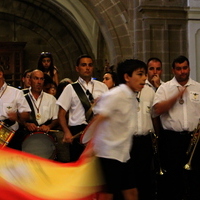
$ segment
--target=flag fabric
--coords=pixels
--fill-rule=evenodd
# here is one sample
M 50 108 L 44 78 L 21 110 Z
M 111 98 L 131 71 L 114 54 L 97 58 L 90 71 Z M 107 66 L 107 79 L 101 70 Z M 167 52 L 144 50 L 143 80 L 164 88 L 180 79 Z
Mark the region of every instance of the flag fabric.
M 99 166 L 97 158 L 94 157 L 90 158 L 80 158 L 77 162 L 71 163 L 61 163 L 53 161 L 48 160 L 37 156 L 5 147 L 6 148 L 0 149 L 0 199 L 7 200 L 92 200 L 95 195 L 100 191 L 102 186 L 104 182 L 102 178 L 101 170 Z

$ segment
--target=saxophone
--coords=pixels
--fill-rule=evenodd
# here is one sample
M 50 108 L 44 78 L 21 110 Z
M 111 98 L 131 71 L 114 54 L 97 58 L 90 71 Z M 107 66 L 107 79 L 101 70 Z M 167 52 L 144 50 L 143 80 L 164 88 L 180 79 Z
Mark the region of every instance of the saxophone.
M 191 140 L 187 150 L 186 153 L 189 157 L 189 159 L 187 163 L 186 165 L 185 163 L 184 169 L 188 170 L 192 170 L 191 164 L 193 157 L 194 154 L 200 137 L 199 131 L 200 133 L 200 118 L 199 120 L 199 124 L 198 122 L 197 128 L 195 128 L 194 132 L 193 132 Z

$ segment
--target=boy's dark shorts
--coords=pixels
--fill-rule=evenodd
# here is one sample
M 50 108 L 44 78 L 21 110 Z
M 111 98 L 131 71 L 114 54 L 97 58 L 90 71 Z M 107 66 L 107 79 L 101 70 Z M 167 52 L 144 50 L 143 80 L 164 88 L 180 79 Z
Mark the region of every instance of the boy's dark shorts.
M 102 170 L 106 184 L 105 188 L 105 192 L 110 193 L 115 193 L 120 191 L 129 189 L 136 188 L 135 178 L 134 171 L 129 163 L 123 163 L 117 160 L 104 158 L 99 158 Z

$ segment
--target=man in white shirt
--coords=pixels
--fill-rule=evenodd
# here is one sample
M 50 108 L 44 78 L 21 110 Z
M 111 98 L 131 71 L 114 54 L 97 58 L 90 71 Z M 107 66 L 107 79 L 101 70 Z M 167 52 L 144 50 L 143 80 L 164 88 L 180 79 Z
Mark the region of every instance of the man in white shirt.
M 153 198 L 153 186 L 152 171 L 153 150 L 152 139 L 154 131 L 154 125 L 158 119 L 157 118 L 153 119 L 152 118 L 152 107 L 155 94 L 154 90 L 147 85 L 145 84 L 144 88 L 138 93 L 137 97 L 138 101 L 137 118 L 138 128 L 135 134 L 134 135 L 132 148 L 130 154 L 131 156 L 130 163 L 133 167 L 133 169 L 136 175 L 136 182 L 138 190 L 139 196 L 139 200 L 147 200 L 145 199 L 152 200 Z M 155 122 L 154 124 L 152 123 Z
M 38 131 L 46 132 L 47 133 L 52 129 L 58 125 L 58 121 L 57 117 L 58 113 L 58 106 L 56 105 L 56 101 L 55 97 L 47 93 L 43 92 L 44 77 L 44 73 L 42 71 L 38 70 L 34 70 L 31 74 L 30 79 L 30 84 L 31 86 L 27 95 L 30 100 L 30 101 L 27 102 L 31 102 L 33 110 L 32 109 L 32 114 L 34 113 L 35 117 L 35 119 L 33 119 L 33 114 L 30 121 L 27 121 L 25 125 L 28 130 L 33 132 Z
M 174 60 L 172 64 L 172 69 L 174 76 L 174 78 L 167 82 L 161 85 L 156 92 L 154 101 L 153 106 L 155 114 L 160 116 L 161 121 L 163 129 L 159 137 L 160 149 L 159 148 L 161 163 L 162 167 L 167 171 L 159 185 L 160 190 L 158 191 L 160 196 L 162 200 L 168 199 L 173 200 L 182 200 L 186 190 L 184 186 L 185 180 L 183 168 L 187 161 L 186 152 L 190 142 L 191 137 L 191 133 L 196 127 L 199 121 L 200 115 L 200 83 L 193 80 L 189 77 L 190 73 L 189 60 L 184 56 L 180 56 Z M 200 188 L 198 180 L 196 187 Z M 190 200 L 193 198 L 190 195 Z M 200 173 L 197 169 L 198 173 L 196 175 Z
M 155 91 L 159 88 L 158 87 L 164 82 L 161 80 L 162 70 L 162 63 L 160 59 L 155 57 L 151 57 L 153 58 L 149 58 L 147 62 L 148 70 L 148 74 L 146 82 L 146 84 L 150 87 Z
M 78 92 L 76 92 L 72 84 L 67 85 L 57 101 L 57 103 L 59 106 L 59 121 L 64 133 L 63 142 L 71 143 L 70 148 L 70 161 L 76 161 L 84 149 L 84 145 L 80 145 L 79 138 L 74 138 L 74 136 L 84 130 L 88 123 L 88 119 L 86 119 L 87 112 L 79 98 L 80 96 L 84 98 L 84 104 L 87 104 L 87 110 L 90 110 L 90 104 L 93 104 L 104 92 L 108 91 L 107 86 L 103 83 L 99 81 L 92 79 L 93 69 L 94 71 L 93 61 L 91 57 L 87 55 L 82 55 L 77 59 L 76 66 L 76 71 L 80 74 L 76 84 L 79 88 Z M 67 112 L 69 112 L 68 124 L 65 117 Z M 77 93 L 80 95 L 78 97 Z
M 31 111 L 29 106 L 25 99 L 22 91 L 11 86 L 7 85 L 7 84 L 4 79 L 4 70 L 2 66 L 0 66 L 0 121 L 2 121 L 5 123 L 5 127 L 7 127 L 12 130 L 16 131 L 8 146 L 12 148 L 19 149 L 21 148 L 18 144 L 21 139 L 21 135 L 20 131 L 17 131 L 19 129 L 19 125 L 24 123 L 24 121 L 28 119 Z
M 29 91 L 25 96 L 26 99 L 31 109 L 31 115 L 30 120 L 27 120 L 25 124 L 24 124 L 27 131 L 27 134 L 40 132 L 41 134 L 36 136 L 36 135 L 29 138 L 25 139 L 25 140 L 22 145 L 22 150 L 26 152 L 32 153 L 39 156 L 47 158 L 51 158 L 54 159 L 53 156 L 55 148 L 53 139 L 52 142 L 53 143 L 47 142 L 51 140 L 47 139 L 46 138 L 50 135 L 45 135 L 51 130 L 56 128 L 58 124 L 58 107 L 56 104 L 56 98 L 52 95 L 45 92 L 43 92 L 44 77 L 44 73 L 42 71 L 38 70 L 33 70 L 35 71 L 31 72 L 30 79 L 30 86 Z M 36 146 L 33 148 L 29 147 L 29 146 L 34 144 L 34 139 L 36 142 Z M 39 140 L 43 140 L 44 145 L 41 141 Z M 40 137 L 42 139 L 37 139 Z M 31 140 L 31 138 L 35 138 Z

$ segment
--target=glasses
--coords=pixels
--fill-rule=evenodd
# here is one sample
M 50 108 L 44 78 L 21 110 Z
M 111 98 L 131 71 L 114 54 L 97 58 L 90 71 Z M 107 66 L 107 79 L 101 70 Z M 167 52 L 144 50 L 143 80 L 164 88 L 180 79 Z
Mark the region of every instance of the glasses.
M 91 103 L 95 102 L 94 101 L 93 95 L 91 94 L 89 90 L 86 90 L 86 94 L 87 94 Z

